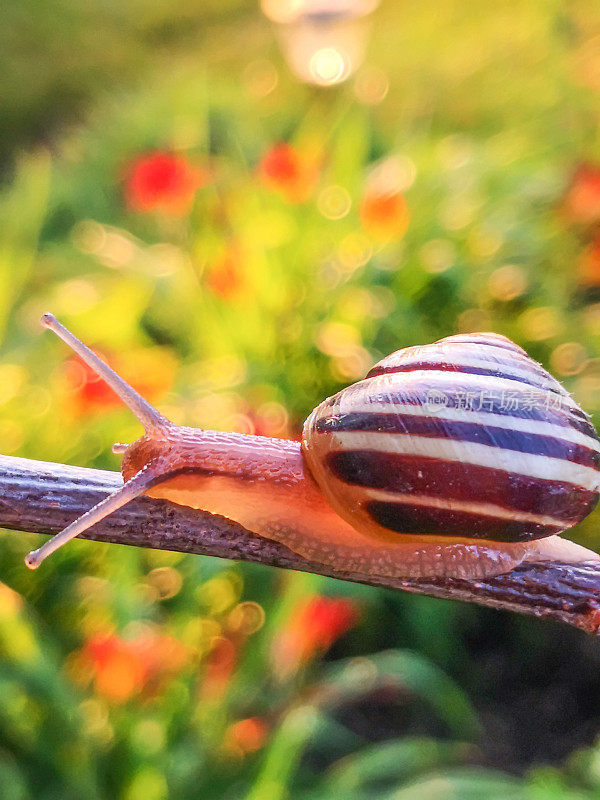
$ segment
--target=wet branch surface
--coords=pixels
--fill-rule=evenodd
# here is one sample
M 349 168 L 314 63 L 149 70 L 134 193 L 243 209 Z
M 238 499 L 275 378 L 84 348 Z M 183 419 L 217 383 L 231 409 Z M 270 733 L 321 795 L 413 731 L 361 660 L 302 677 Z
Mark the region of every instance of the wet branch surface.
M 575 565 L 558 562 L 526 562 L 504 575 L 483 580 L 382 578 L 365 574 L 344 572 L 306 560 L 282 545 L 249 532 L 239 525 L 221 517 L 193 510 L 164 501 L 141 497 L 85 531 L 81 538 L 149 548 L 185 552 L 260 563 L 281 568 L 310 572 L 336 578 L 449 599 L 464 600 L 492 607 L 563 621 L 591 633 L 600 633 L 600 561 Z M 122 481 L 120 473 L 0 456 L 0 527 L 49 534 L 55 534 L 120 485 Z M 43 581 L 43 565 L 39 577 Z

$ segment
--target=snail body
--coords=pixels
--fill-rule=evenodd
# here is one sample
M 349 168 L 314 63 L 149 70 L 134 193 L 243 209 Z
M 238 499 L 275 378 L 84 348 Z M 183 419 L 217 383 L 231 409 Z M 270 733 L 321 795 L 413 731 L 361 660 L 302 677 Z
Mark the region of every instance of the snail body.
M 114 389 L 145 426 L 146 434 L 123 450 L 123 486 L 27 557 L 26 563 L 33 569 L 51 552 L 141 493 L 230 518 L 254 533 L 279 541 L 309 560 L 362 574 L 415 578 L 430 577 L 481 578 L 506 572 L 527 558 L 575 562 L 598 559 L 597 554 L 557 536 L 584 518 L 597 503 L 600 484 L 600 440 L 588 418 L 561 385 L 519 347 L 496 333 L 449 337 L 431 345 L 401 349 L 379 362 L 364 379 L 322 402 L 305 421 L 302 443 L 243 434 L 217 432 L 177 426 L 167 420 L 49 314 L 41 320 L 69 344 Z

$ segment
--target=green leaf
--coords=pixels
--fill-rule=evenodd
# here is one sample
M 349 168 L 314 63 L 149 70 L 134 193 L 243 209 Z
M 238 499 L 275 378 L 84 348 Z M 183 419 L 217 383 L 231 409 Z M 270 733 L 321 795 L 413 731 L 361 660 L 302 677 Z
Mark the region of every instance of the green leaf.
M 323 704 L 341 704 L 391 682 L 409 691 L 428 704 L 441 720 L 445 722 L 457 737 L 476 740 L 480 731 L 480 725 L 475 710 L 464 692 L 436 666 L 419 654 L 408 650 L 388 650 L 363 658 L 337 662 L 325 669 L 325 680 L 320 686 Z
M 332 794 L 336 792 L 362 792 L 371 788 L 396 786 L 418 775 L 449 765 L 454 765 L 473 755 L 473 747 L 467 744 L 439 742 L 428 738 L 416 737 L 376 743 L 362 748 L 358 752 L 337 761 L 329 769 L 322 787 Z

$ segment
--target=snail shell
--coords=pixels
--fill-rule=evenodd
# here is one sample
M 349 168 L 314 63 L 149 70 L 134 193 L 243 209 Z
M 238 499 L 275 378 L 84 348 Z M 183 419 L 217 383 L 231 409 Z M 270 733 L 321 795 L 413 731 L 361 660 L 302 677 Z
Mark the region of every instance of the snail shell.
M 494 333 L 450 336 L 429 345 L 402 349 L 381 360 L 362 380 L 321 403 L 306 420 L 303 437 L 304 451 L 311 471 L 332 507 L 350 524 L 375 536 L 403 535 L 516 542 L 542 538 L 570 528 L 586 516 L 597 503 L 600 480 L 600 439 L 585 413 L 553 377 L 509 339 Z

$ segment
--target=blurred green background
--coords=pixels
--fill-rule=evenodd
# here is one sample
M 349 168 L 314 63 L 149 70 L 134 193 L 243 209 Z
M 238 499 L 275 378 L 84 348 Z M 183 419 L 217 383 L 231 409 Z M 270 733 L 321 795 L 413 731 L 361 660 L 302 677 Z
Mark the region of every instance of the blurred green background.
M 501 0 L 493 4 L 426 0 L 333 2 L 265 1 L 263 10 L 250 0 L 99 2 L 7 0 L 0 11 L 0 192 L 0 450 L 5 454 L 113 469 L 120 467 L 110 445 L 138 438 L 140 426 L 112 395 L 38 323 L 41 312 L 52 310 L 176 423 L 297 438 L 306 415 L 323 398 L 364 375 L 372 363 L 395 349 L 463 331 L 492 330 L 508 335 L 551 370 L 597 420 L 600 403 L 600 15 L 594 3 Z M 4 800 L 213 798 L 410 800 L 414 799 L 600 798 L 600 645 L 592 638 L 557 624 L 246 564 L 76 541 L 31 575 L 22 564 L 37 536 L 0 532 L 0 796 Z M 585 545 L 600 548 L 597 512 L 573 536 Z

